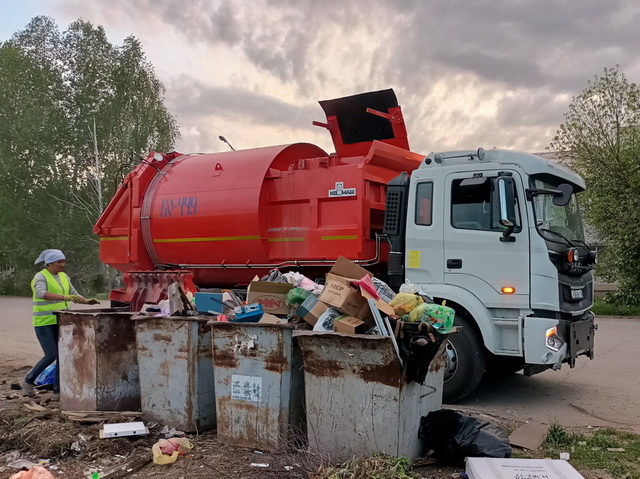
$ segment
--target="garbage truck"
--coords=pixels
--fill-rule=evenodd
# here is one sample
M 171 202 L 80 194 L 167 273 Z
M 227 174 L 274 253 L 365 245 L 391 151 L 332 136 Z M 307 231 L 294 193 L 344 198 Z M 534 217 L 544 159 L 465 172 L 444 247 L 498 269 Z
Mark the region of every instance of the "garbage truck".
M 328 130 L 336 152 L 330 153 L 308 142 L 210 154 L 150 153 L 127 175 L 92 230 L 100 237 L 100 260 L 121 272 L 124 286 L 111 292 L 112 303 L 138 310 L 145 302 L 156 302 L 165 297 L 168 284 L 178 281 L 186 292 L 212 288 L 238 288 L 275 269 L 295 270 L 312 279 L 322 278 L 340 255 L 366 268 L 397 291 L 405 283 L 454 309 L 459 331 L 447 341 L 444 401 L 453 403 L 471 394 L 485 374 L 509 374 L 523 369 L 526 376 L 567 365 L 573 368 L 579 356 L 594 357 L 593 272 L 597 254 L 585 241 L 578 199 L 586 184 L 580 176 L 550 160 L 529 153 L 479 148 L 471 150 L 422 154 L 411 151 L 403 115 L 394 92 L 390 89 L 319 102 L 327 119 L 313 124 Z

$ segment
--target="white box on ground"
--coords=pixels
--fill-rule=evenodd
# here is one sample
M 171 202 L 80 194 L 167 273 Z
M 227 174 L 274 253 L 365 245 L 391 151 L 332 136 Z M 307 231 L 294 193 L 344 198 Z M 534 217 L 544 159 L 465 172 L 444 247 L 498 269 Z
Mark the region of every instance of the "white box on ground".
M 465 471 L 470 479 L 485 479 L 489 478 L 496 479 L 585 479 L 569 463 L 563 460 L 537 459 L 495 458 L 479 458 L 469 457 L 466 461 L 466 467 Z
M 103 428 L 100 432 L 100 438 L 107 438 L 148 434 L 149 431 L 143 422 L 129 422 L 123 423 L 104 424 Z

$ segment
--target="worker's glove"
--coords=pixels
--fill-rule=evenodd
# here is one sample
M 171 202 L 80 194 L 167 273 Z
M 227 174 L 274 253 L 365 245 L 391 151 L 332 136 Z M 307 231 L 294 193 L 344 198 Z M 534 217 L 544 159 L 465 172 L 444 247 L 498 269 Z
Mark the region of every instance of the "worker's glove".
M 78 295 L 65 295 L 64 298 L 64 300 L 68 302 L 81 303 L 85 300 L 82 296 Z

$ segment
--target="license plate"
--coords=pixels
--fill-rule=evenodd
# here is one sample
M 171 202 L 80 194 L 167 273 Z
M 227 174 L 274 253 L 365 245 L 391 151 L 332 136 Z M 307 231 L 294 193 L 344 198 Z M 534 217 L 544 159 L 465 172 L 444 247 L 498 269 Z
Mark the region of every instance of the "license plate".
M 582 299 L 584 298 L 584 294 L 582 289 L 572 289 L 571 292 L 571 298 L 574 299 Z

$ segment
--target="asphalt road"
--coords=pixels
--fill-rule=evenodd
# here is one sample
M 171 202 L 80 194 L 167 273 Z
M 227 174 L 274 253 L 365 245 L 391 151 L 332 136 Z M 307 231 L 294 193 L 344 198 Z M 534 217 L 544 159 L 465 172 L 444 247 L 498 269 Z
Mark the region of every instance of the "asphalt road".
M 640 433 L 640 318 L 601 317 L 597 321 L 599 327 L 596 337 L 595 359 L 591 361 L 583 357 L 578 360 L 575 368 L 571 369 L 566 365 L 559 371 L 548 371 L 528 378 L 519 373 L 505 378 L 484 381 L 475 393 L 457 405 L 503 418 L 549 424 L 554 422 L 566 427 L 610 426 Z M 0 296 L 0 350 L 3 356 L 1 371 L 16 367 L 33 365 L 42 355 L 31 325 L 31 299 Z M 74 305 L 72 309 L 82 309 L 84 306 Z M 108 307 L 106 302 L 100 307 Z
M 557 423 L 566 427 L 610 426 L 640 433 L 640 318 L 599 317 L 597 321 L 598 327 L 596 335 L 595 356 L 594 361 L 581 356 L 573 369 L 564 364 L 560 371 L 547 371 L 531 377 L 524 377 L 521 373 L 504 378 L 484 381 L 476 392 L 458 404 L 468 406 L 499 417 L 540 422 L 546 424 Z

